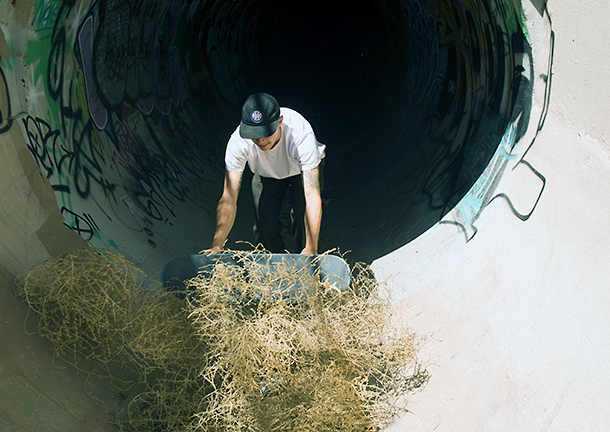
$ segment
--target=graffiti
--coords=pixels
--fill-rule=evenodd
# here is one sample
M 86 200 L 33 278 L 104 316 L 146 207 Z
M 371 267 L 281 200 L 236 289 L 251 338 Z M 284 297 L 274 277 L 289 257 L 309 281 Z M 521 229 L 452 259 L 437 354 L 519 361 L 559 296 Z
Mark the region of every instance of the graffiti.
M 80 235 L 86 238 L 87 241 L 90 241 L 96 234 L 99 235 L 99 229 L 94 220 L 92 216 L 86 213 L 82 216 L 75 213 L 64 207 L 61 207 L 61 214 L 68 219 L 70 219 L 74 222 L 72 224 L 68 224 L 64 223 L 67 228 L 74 231 Z
M 139 3 L 130 3 L 118 0 L 111 0 L 99 3 L 99 27 L 96 31 L 92 65 L 98 86 L 101 90 L 99 96 L 104 106 L 112 109 L 120 106 L 124 103 L 135 104 L 144 109 L 146 115 L 152 113 L 153 106 L 157 107 L 161 113 L 168 114 L 172 103 L 177 104 L 179 100 L 179 91 L 178 56 L 173 47 L 177 30 L 180 7 L 180 0 Z M 124 24 L 117 26 L 118 22 Z
M 37 163 L 47 178 L 51 178 L 58 166 L 58 161 L 54 159 L 54 155 L 58 154 L 58 138 L 61 132 L 52 129 L 48 122 L 40 118 L 35 118 L 30 116 L 22 120 L 27 132 L 27 145 L 30 152 L 34 157 Z
M 34 27 L 36 32 L 39 34 L 41 39 L 50 38 L 55 24 L 60 16 L 62 7 L 59 3 L 52 0 L 43 0 L 36 3 L 31 23 L 32 27 Z
M 148 131 L 150 139 L 154 140 L 156 134 L 150 131 L 150 127 L 146 120 L 133 114 L 130 118 L 124 118 L 122 122 L 115 121 L 116 139 L 115 143 L 117 151 L 113 153 L 112 162 L 120 167 L 129 174 L 134 183 L 132 189 L 137 200 L 152 218 L 160 221 L 166 219 L 166 212 L 175 217 L 173 206 L 177 202 L 186 203 L 186 191 L 185 182 L 181 170 L 166 155 L 160 154 L 152 155 L 146 151 L 146 146 L 141 138 L 142 130 Z
M 517 155 L 509 154 L 506 149 L 510 148 L 514 145 L 516 136 L 516 128 L 514 124 L 510 124 L 502 140 L 492 159 L 469 191 L 455 208 L 454 213 L 459 215 L 456 218 L 464 229 L 468 240 L 476 233 L 476 229 L 473 224 L 480 214 L 486 204 L 491 201 L 490 195 L 495 188 L 506 166 L 508 161 L 514 159 Z
M 120 0 L 80 2 L 73 0 L 35 0 L 31 24 L 37 39 L 28 42 L 28 58 L 32 93 L 42 95 L 39 100 L 28 99 L 30 115 L 16 122 L 22 128 L 29 149 L 54 189 L 67 227 L 88 239 L 109 243 L 107 230 L 111 222 L 155 247 L 162 237 L 159 230 L 172 225 L 186 203 L 200 205 L 197 199 L 204 195 L 206 204 L 216 197 L 207 189 L 223 166 L 221 140 L 226 141 L 225 129 L 234 130 L 232 107 L 257 78 L 258 69 L 246 76 L 245 69 L 260 67 L 261 61 L 252 57 L 261 52 L 254 41 L 248 51 L 242 46 L 254 27 L 251 1 L 222 2 L 166 0 L 127 2 Z M 470 230 L 493 193 L 495 183 L 510 162 L 518 160 L 513 148 L 528 123 L 527 100 L 520 105 L 516 95 L 535 79 L 521 61 L 532 53 L 523 42 L 522 14 L 516 2 L 506 0 L 404 0 L 396 6 L 408 22 L 410 52 L 404 56 L 412 66 L 395 99 L 397 114 L 386 120 L 394 136 L 384 149 L 397 158 L 390 187 L 394 201 L 420 206 L 413 213 L 415 222 L 401 233 L 399 218 L 407 219 L 402 211 L 393 211 L 397 220 L 388 220 L 388 226 L 399 227 L 384 238 L 401 245 L 437 222 L 459 203 L 455 220 Z M 0 106 L 0 133 L 10 126 L 10 114 L 4 106 Z M 0 75 L 0 93 L 5 80 Z
M 399 133 L 403 133 L 410 128 L 410 125 L 425 122 L 425 118 L 431 116 L 430 112 L 421 109 L 417 110 L 413 107 L 433 106 L 437 103 L 439 96 L 435 96 L 434 92 L 441 88 L 446 79 L 447 69 L 447 50 L 437 44 L 435 27 L 430 13 L 424 10 L 419 2 L 404 3 L 405 13 L 411 17 L 410 23 L 413 41 L 412 57 L 411 64 L 418 65 L 418 70 L 409 81 L 409 87 L 406 93 L 410 95 L 409 100 L 405 102 L 403 108 L 404 116 L 397 122 L 395 126 Z M 426 132 L 425 128 L 418 129 L 420 135 L 413 135 L 409 138 L 416 142 L 420 142 Z M 423 61 L 424 56 L 428 59 L 432 61 Z
M 153 237 L 154 236 L 154 232 L 150 229 L 146 227 L 145 226 L 144 231 L 149 237 Z M 157 246 L 155 242 L 150 238 L 147 239 L 149 245 L 153 248 L 156 248 Z
M 546 177 L 533 167 L 525 158 L 527 154 L 534 144 L 544 125 L 548 109 L 551 91 L 555 36 L 550 19 L 547 13 L 550 28 L 549 49 L 549 55 L 546 72 L 542 76 L 544 83 L 544 98 L 543 109 L 537 124 L 534 137 L 525 150 L 519 155 L 512 153 L 517 142 L 523 137 L 525 126 L 529 121 L 529 105 L 518 107 L 513 114 L 508 128 L 492 160 L 470 191 L 456 207 L 453 213 L 453 221 L 443 221 L 459 226 L 463 231 L 468 242 L 477 232 L 474 223 L 485 208 L 496 199 L 502 199 L 506 201 L 513 214 L 522 221 L 527 221 L 535 211 L 546 187 Z M 517 210 L 509 196 L 503 192 L 492 195 L 509 161 L 515 160 L 519 158 L 512 168 L 512 172 L 519 166 L 524 165 L 542 182 L 537 198 L 529 212 L 524 214 Z M 531 92 L 531 80 L 521 74 L 519 83 L 525 87 L 522 92 Z M 530 77 L 533 78 L 533 61 L 529 45 L 524 51 L 528 56 L 530 64 Z
M 165 219 L 165 213 L 162 209 L 169 211 L 170 215 L 175 217 L 175 213 L 167 197 L 163 192 L 159 191 L 156 187 L 158 183 L 154 177 L 150 177 L 144 174 L 136 173 L 134 176 L 136 183 L 135 187 L 137 200 L 149 216 L 156 220 L 161 221 Z M 141 160 L 142 163 L 150 163 L 154 166 L 154 161 L 147 161 Z M 147 167 L 142 171 L 145 172 Z
M 542 112 L 537 126 L 535 135 L 528 147 L 524 152 L 521 160 L 523 160 L 535 142 L 540 132 L 543 128 L 545 123 L 549 108 L 551 95 L 552 79 L 553 74 L 552 71 L 554 59 L 555 35 L 552 29 L 552 23 L 549 19 L 551 29 L 550 36 L 549 58 L 546 73 L 542 75 L 542 77 L 545 83 L 544 99 Z M 548 17 L 548 13 L 545 15 Z
M 179 114 L 181 69 L 178 49 L 175 44 L 182 4 L 179 0 L 140 2 L 105 1 L 91 3 L 90 8 L 72 0 L 57 1 L 36 0 L 30 23 L 37 37 L 28 41 L 28 61 L 31 68 L 31 86 L 39 97 L 30 99 L 30 114 L 19 122 L 29 149 L 43 173 L 50 181 L 59 201 L 66 226 L 87 239 L 114 245 L 93 220 L 98 216 L 110 221 L 124 221 L 122 209 L 147 224 L 149 219 L 169 224 L 176 216 L 174 206 L 187 201 L 188 183 L 184 175 L 197 176 L 202 172 L 196 151 L 188 152 L 188 143 L 193 142 Z M 186 170 L 165 151 L 166 140 L 180 137 L 184 145 L 177 154 L 186 164 Z M 138 212 L 117 205 L 116 193 L 119 188 L 125 191 Z M 0 105 L 0 132 L 10 127 L 10 112 Z M 133 224 L 122 224 L 128 229 L 143 233 L 142 227 Z M 95 214 L 82 210 L 96 208 Z M 116 26 L 119 21 L 126 23 L 124 27 Z M 5 84 L 2 74 L 0 84 Z M 154 244 L 147 233 L 152 248 Z
M 0 134 L 10 129 L 12 122 L 10 106 L 9 92 L 8 87 L 5 76 L 4 71 L 0 67 Z
M 483 173 L 488 160 L 502 138 L 503 132 L 508 122 L 507 113 L 512 111 L 519 86 L 505 85 L 520 76 L 521 69 L 519 57 L 523 51 L 514 46 L 510 49 L 498 49 L 504 39 L 523 40 L 523 35 L 518 21 L 499 20 L 488 7 L 486 2 L 481 10 L 490 18 L 477 20 L 476 28 L 471 13 L 462 5 L 460 17 L 466 17 L 472 24 L 468 26 L 471 30 L 468 40 L 473 41 L 472 45 L 460 37 L 462 54 L 458 56 L 468 60 L 464 62 L 466 75 L 463 79 L 467 88 L 460 93 L 472 93 L 468 111 L 471 124 L 463 137 L 456 137 L 465 144 L 460 156 L 460 163 L 455 165 L 460 174 L 452 173 L 455 181 L 451 195 L 458 197 L 475 183 L 476 179 Z M 495 71 L 487 71 L 486 81 L 482 81 L 484 60 L 488 53 L 488 47 L 493 48 L 498 66 Z M 487 34 L 487 39 L 481 46 L 479 38 L 471 36 Z M 446 208 L 454 207 L 455 203 L 451 198 L 446 201 Z M 504 92 L 511 92 L 510 97 Z M 508 9 L 513 10 L 512 6 Z
M 462 158 L 462 162 L 463 166 L 460 172 L 457 189 L 460 189 L 467 185 L 473 185 L 478 178 L 483 175 L 488 163 L 487 157 L 490 145 L 496 143 L 500 142 L 499 148 L 503 148 L 503 145 L 506 141 L 506 134 L 515 137 L 510 124 L 508 131 L 503 135 L 507 122 L 505 117 L 496 114 L 488 108 L 479 123 L 477 130 L 466 144 Z M 512 139 L 511 144 L 515 142 Z
M 72 177 L 75 188 L 81 198 L 85 198 L 90 197 L 92 182 L 94 182 L 101 186 L 105 195 L 108 193 L 112 194 L 116 186 L 111 181 L 104 177 L 102 165 L 104 158 L 103 154 L 93 141 L 91 131 L 93 127 L 92 123 L 88 122 L 84 124 L 77 122 L 73 122 L 70 136 L 68 138 L 68 142 L 72 145 L 69 147 L 62 147 L 63 154 L 59 161 L 59 168 L 65 163 Z
M 89 112 L 97 128 L 101 130 L 105 128 L 108 122 L 108 112 L 101 102 L 98 95 L 93 74 L 93 62 L 92 58 L 93 44 L 93 36 L 98 23 L 97 18 L 97 14 L 94 13 L 86 19 L 79 32 L 78 39 L 81 56 L 81 60 L 84 72 L 83 76 L 87 93 L 87 97 Z
M 543 128 L 548 112 L 550 101 L 554 55 L 555 35 L 552 29 L 552 23 L 548 14 L 546 14 L 551 29 L 550 34 L 550 39 L 549 56 L 546 73 L 542 75 L 545 84 L 544 99 L 542 112 L 537 125 L 535 134 L 532 140 L 521 156 L 518 162 L 512 169 L 514 171 L 519 165 L 524 165 L 541 180 L 541 188 L 537 198 L 528 214 L 523 214 L 517 211 L 510 198 L 506 193 L 499 193 L 489 200 L 489 203 L 497 198 L 502 198 L 506 201 L 514 215 L 523 221 L 527 221 L 535 211 L 546 186 L 546 180 L 545 176 L 533 167 L 525 158 L 527 154 L 534 144 L 540 132 Z
M 493 198 L 493 193 L 502 175 L 510 163 L 519 163 L 513 149 L 527 129 L 531 107 L 532 82 L 534 78 L 532 52 L 523 33 L 523 12 L 518 4 L 502 0 L 488 2 L 475 0 L 448 2 L 430 1 L 406 3 L 408 14 L 418 19 L 410 19 L 415 42 L 412 54 L 415 67 L 410 79 L 414 83 L 424 82 L 433 93 L 413 93 L 420 100 L 417 104 L 410 98 L 404 100 L 405 124 L 422 124 L 426 125 L 418 135 L 411 133 L 406 139 L 417 144 L 417 153 L 405 162 L 405 174 L 396 183 L 413 185 L 409 190 L 397 191 L 403 201 L 426 202 L 415 212 L 422 217 L 416 218 L 417 227 L 409 227 L 395 237 L 395 246 L 405 244 L 450 212 L 452 221 L 442 221 L 460 226 L 469 240 L 476 232 L 474 224 L 484 208 Z M 444 51 L 445 64 L 417 61 L 417 56 L 424 56 L 435 50 L 437 54 Z M 420 170 L 429 167 L 423 182 L 416 185 L 410 177 L 412 171 Z M 444 78 L 440 84 L 430 84 L 434 75 Z M 419 112 L 409 108 L 409 104 L 416 106 Z M 432 63 L 434 70 L 427 69 Z
M 51 178 L 56 173 L 60 178 L 65 177 L 66 173 L 70 173 L 71 183 L 78 194 L 83 198 L 88 197 L 91 189 L 91 181 L 95 182 L 102 187 L 105 193 L 112 193 L 116 186 L 97 174 L 102 172 L 99 159 L 103 159 L 99 153 L 85 141 L 88 137 L 87 129 L 80 131 L 78 122 L 73 123 L 73 129 L 69 139 L 70 144 L 69 148 L 62 139 L 60 130 L 53 130 L 48 122 L 40 118 L 35 118 L 28 116 L 22 120 L 26 134 L 28 148 L 47 178 Z M 63 187 L 55 190 L 69 191 L 67 186 L 59 184 Z
M 3 59 L 4 60 L 6 65 L 10 59 L 10 54 L 11 51 L 6 42 L 3 31 L 0 28 L 0 134 L 10 129 L 12 122 L 11 106 L 9 93 L 9 89 L 4 70 L 1 67 Z M 9 59 L 4 59 L 2 55 L 4 52 L 4 55 L 9 57 Z

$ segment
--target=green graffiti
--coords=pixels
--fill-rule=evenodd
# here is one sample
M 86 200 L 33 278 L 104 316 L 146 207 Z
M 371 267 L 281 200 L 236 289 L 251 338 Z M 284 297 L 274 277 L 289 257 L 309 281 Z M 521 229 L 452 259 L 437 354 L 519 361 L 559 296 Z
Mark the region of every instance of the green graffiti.
M 521 3 L 519 3 L 519 7 L 520 13 L 521 23 L 525 37 L 528 38 L 529 35 L 527 26 L 526 19 Z
M 46 76 L 48 64 L 46 60 L 50 47 L 50 43 L 37 40 L 29 40 L 27 44 L 27 50 L 28 54 L 26 64 L 26 66 L 34 66 L 32 76 L 33 82 L 38 82 L 39 79 L 42 79 Z
M 62 192 L 58 192 L 61 200 L 61 206 L 72 211 L 73 208 L 71 197 L 71 194 Z M 60 187 L 65 186 L 69 190 L 71 185 L 70 178 L 58 172 L 57 179 L 57 185 Z
M 62 7 L 62 3 L 54 0 L 36 0 L 34 6 L 34 12 L 32 18 L 31 25 L 36 33 L 38 33 L 41 40 L 51 37 L 54 27 L 59 21 L 59 25 L 63 25 L 65 22 L 67 13 L 63 13 L 61 17 L 60 14 Z
M 118 252 L 120 252 L 117 244 L 111 239 L 108 240 L 108 241 L 110 245 L 111 246 Z
M 498 1 L 496 2 L 492 2 L 491 7 L 492 15 L 498 20 L 496 21 L 505 23 L 504 34 L 511 34 L 521 29 L 521 24 L 523 12 L 519 1 L 518 12 L 514 7 L 513 2 Z

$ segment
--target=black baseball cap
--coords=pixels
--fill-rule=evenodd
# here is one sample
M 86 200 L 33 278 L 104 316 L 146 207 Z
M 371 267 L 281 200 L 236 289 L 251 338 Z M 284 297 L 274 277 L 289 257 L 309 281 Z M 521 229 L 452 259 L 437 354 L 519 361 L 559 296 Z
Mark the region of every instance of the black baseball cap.
M 261 92 L 250 95 L 243 105 L 240 126 L 240 137 L 247 139 L 257 139 L 269 137 L 274 134 L 278 127 L 280 115 L 280 108 L 276 99 L 272 96 L 266 93 Z

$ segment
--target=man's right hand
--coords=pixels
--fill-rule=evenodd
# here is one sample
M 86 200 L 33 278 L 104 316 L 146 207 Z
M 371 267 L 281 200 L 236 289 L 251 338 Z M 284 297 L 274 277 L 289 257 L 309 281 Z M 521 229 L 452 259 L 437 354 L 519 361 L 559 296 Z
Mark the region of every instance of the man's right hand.
M 201 254 L 208 255 L 213 254 L 217 254 L 221 253 L 221 248 L 217 247 L 211 247 L 213 248 L 203 250 L 198 253 Z
M 227 171 L 225 177 L 223 193 L 218 203 L 216 215 L 216 228 L 211 248 L 200 252 L 204 254 L 220 253 L 229 233 L 233 226 L 237 210 L 237 200 L 242 180 L 243 172 L 231 172 Z

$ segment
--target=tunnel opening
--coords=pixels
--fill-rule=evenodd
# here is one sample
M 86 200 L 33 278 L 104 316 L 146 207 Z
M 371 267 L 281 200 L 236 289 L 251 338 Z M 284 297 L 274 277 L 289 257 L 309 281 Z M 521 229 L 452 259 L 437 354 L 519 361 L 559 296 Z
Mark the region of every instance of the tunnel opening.
M 30 116 L 21 123 L 32 154 L 53 185 L 67 227 L 78 232 L 95 246 L 114 248 L 156 270 L 172 255 L 196 252 L 209 246 L 215 226 L 215 207 L 222 189 L 224 149 L 229 136 L 238 124 L 241 105 L 249 94 L 263 90 L 276 96 L 281 105 L 300 111 L 311 123 L 319 140 L 327 145 L 323 218 L 319 250 L 335 248 L 350 252 L 348 260 L 369 262 L 415 239 L 447 214 L 473 186 L 494 154 L 512 117 L 523 76 L 524 37 L 520 1 L 484 0 L 458 2 L 423 0 L 383 0 L 367 3 L 212 1 L 160 0 L 148 3 L 111 1 L 95 2 L 85 15 L 69 1 L 58 3 L 57 18 L 51 37 L 45 39 L 50 57 L 44 58 L 46 94 L 53 115 L 47 117 L 45 127 L 56 131 L 61 145 L 53 145 L 53 158 L 36 137 L 40 117 Z M 237 241 L 252 241 L 252 210 L 246 181 L 238 203 L 238 218 L 226 246 L 241 249 Z

